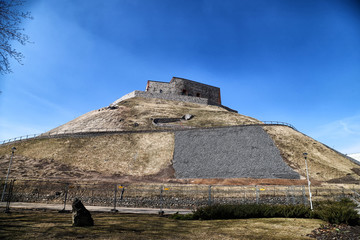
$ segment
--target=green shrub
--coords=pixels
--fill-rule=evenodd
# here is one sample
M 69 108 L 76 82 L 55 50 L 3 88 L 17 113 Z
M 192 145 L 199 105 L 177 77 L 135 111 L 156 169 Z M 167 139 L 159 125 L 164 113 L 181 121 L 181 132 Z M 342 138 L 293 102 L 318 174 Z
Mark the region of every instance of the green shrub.
M 359 215 L 355 209 L 356 205 L 351 200 L 347 199 L 343 199 L 338 202 L 330 201 L 320 202 L 315 204 L 314 207 L 315 210 L 313 211 L 312 216 L 314 218 L 318 218 L 333 224 L 339 224 L 343 223 L 351 225 L 360 225 L 360 220 Z
M 216 205 L 198 208 L 192 215 L 192 219 L 200 219 L 204 220 L 219 219 L 231 219 L 254 218 L 271 218 L 275 217 L 298 218 L 318 218 L 333 224 L 339 224 L 343 223 L 351 225 L 360 225 L 360 219 L 358 214 L 355 209 L 356 205 L 350 199 L 342 199 L 341 201 L 335 202 L 334 201 L 318 202 L 314 202 L 314 211 L 311 211 L 309 207 L 304 205 L 276 205 L 254 204 L 226 205 Z
M 179 214 L 177 211 L 177 213 L 170 215 L 169 218 L 179 220 L 193 220 L 194 218 L 192 213 L 186 214 Z
M 204 207 L 197 209 L 194 213 L 194 219 L 201 219 L 205 220 L 216 219 L 230 219 L 253 218 L 270 218 L 274 217 L 305 218 L 310 216 L 310 208 L 303 205 L 281 205 L 249 204 L 243 204 L 241 205 L 217 205 Z

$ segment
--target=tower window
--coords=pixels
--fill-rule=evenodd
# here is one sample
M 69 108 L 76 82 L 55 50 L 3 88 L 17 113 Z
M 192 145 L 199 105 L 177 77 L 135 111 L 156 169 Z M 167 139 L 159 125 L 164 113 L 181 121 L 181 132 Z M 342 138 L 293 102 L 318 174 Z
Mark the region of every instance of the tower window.
M 181 95 L 187 95 L 187 90 L 185 89 L 183 89 Z
M 163 92 L 161 88 L 160 91 L 161 94 Z

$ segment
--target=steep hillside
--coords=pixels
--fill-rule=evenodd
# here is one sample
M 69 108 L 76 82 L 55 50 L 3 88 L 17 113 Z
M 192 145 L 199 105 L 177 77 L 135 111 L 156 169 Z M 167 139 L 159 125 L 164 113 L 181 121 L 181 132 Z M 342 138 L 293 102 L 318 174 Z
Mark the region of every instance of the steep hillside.
M 128 177 L 175 177 L 171 165 L 174 147 L 174 132 L 161 132 L 157 133 L 120 134 L 96 136 L 84 136 L 53 138 L 31 139 L 8 145 L 0 145 L 1 171 L 5 176 L 12 145 L 17 147 L 12 169 L 12 176 L 19 178 L 58 178 L 67 177 L 74 178 L 78 177 L 90 179 Z M 49 131 L 49 133 L 71 133 L 103 130 L 122 131 L 155 130 L 167 129 L 169 128 L 153 125 L 153 118 L 180 118 L 187 113 L 194 116 L 191 120 L 175 122 L 171 124 L 180 127 L 204 127 L 262 123 L 258 120 L 231 112 L 221 107 L 190 103 L 156 99 L 131 98 L 118 103 L 116 108 L 107 107 L 87 113 L 61 126 Z
M 305 164 L 303 156 L 304 151 L 308 153 L 308 165 L 311 178 L 320 181 L 329 181 L 334 183 L 349 182 L 358 182 L 360 179 L 360 166 L 354 163 L 342 155 L 319 142 L 303 134 L 285 126 L 266 126 L 265 129 L 273 140 L 280 151 L 285 161 L 295 170 L 299 172 L 302 176 L 306 176 Z
M 76 177 L 89 178 L 103 176 L 107 177 L 112 176 L 143 176 L 156 175 L 168 168 L 171 162 L 173 156 L 174 140 L 173 133 L 143 133 L 141 134 L 125 134 L 87 137 L 83 137 L 32 139 L 14 144 L 17 148 L 12 169 L 12 176 L 27 178 L 58 177 Z M 0 146 L 0 159 L 2 159 L 2 176 L 6 175 L 7 164 L 4 160 L 10 158 L 9 152 L 10 146 Z
M 313 182 L 319 181 L 333 183 L 357 183 L 360 179 L 360 166 L 352 162 L 344 156 L 307 136 L 287 126 L 261 126 L 262 122 L 253 118 L 238 114 L 216 106 L 156 99 L 146 99 L 137 97 L 120 102 L 114 107 L 107 107 L 87 113 L 65 124 L 50 131 L 52 137 L 48 135 L 0 146 L 0 167 L 2 176 L 5 176 L 11 152 L 11 147 L 16 146 L 16 150 L 11 176 L 17 178 L 41 179 L 46 178 L 60 178 L 88 180 L 139 181 L 171 181 L 195 183 L 222 183 L 241 184 L 272 183 L 291 184 L 298 180 L 302 185 L 306 175 L 303 152 L 308 152 L 310 176 Z M 154 119 L 171 119 L 163 124 L 154 124 Z M 254 181 L 254 178 L 274 178 L 270 181 Z M 188 120 L 180 120 L 186 113 L 194 116 Z M 76 134 L 76 133 L 103 131 L 101 134 Z M 215 129 L 198 130 L 205 127 L 223 127 Z M 224 178 L 234 178 L 230 181 L 224 181 Z M 135 132 L 139 130 L 148 130 L 147 132 Z M 288 178 L 301 178 L 296 181 Z M 161 130 L 156 132 L 150 132 L 149 130 Z M 207 171 L 210 167 L 214 172 Z M 229 127 L 240 125 L 242 127 Z M 104 131 L 112 131 L 105 134 Z

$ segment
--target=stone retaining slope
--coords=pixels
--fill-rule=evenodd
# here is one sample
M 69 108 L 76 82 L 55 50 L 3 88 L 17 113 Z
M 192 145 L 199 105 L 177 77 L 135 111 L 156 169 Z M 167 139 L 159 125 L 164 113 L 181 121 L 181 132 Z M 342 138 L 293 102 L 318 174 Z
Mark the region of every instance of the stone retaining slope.
M 300 175 L 289 167 L 283 160 L 278 150 L 272 140 L 264 130 L 259 126 L 245 126 L 241 127 L 236 127 L 213 129 L 205 129 L 182 131 L 175 132 L 175 145 L 173 162 L 176 178 L 272 178 L 299 179 Z

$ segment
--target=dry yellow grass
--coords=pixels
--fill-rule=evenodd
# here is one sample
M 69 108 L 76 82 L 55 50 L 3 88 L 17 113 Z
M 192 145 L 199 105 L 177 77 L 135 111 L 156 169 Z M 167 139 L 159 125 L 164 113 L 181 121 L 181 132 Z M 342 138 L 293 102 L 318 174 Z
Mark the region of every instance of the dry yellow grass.
M 303 134 L 288 127 L 282 126 L 267 126 L 264 127 L 279 149 L 283 157 L 290 166 L 295 170 L 299 172 L 302 176 L 306 177 L 305 162 L 303 156 L 304 151 L 308 153 L 308 160 L 309 174 L 312 179 L 320 181 L 328 181 L 332 179 L 337 179 L 346 177 L 349 178 L 351 177 L 356 180 L 360 180 L 360 176 L 355 173 L 352 169 L 355 168 L 360 168 L 360 166 L 352 162 L 345 157 L 336 152 L 317 141 Z
M 76 169 L 84 172 L 89 171 L 94 171 L 102 174 L 109 175 L 114 174 L 119 175 L 142 176 L 156 174 L 170 165 L 173 157 L 174 139 L 173 133 L 140 133 L 138 134 L 125 134 L 88 137 L 40 139 L 33 139 L 6 146 L 0 146 L 0 156 L 9 159 L 9 149 L 13 146 L 17 147 L 16 155 L 19 159 L 22 156 L 30 160 L 39 159 L 44 159 L 49 161 L 44 162 L 42 167 L 46 167 L 48 163 L 53 161 L 68 166 L 64 170 L 72 171 Z M 21 168 L 18 161 L 14 161 L 13 171 L 16 171 L 16 167 Z M 28 164 L 25 160 L 23 163 Z
M 91 213 L 95 223 L 94 227 L 71 227 L 71 214 L 61 214 L 54 212 L 21 211 L 6 215 L 0 212 L 0 239 L 75 239 L 79 238 L 86 239 L 197 239 L 230 239 L 312 239 L 305 235 L 326 222 L 315 219 L 288 219 L 284 218 L 264 219 L 266 218 L 254 219 L 221 220 L 203 221 L 182 221 L 159 217 L 155 215 L 99 213 Z

